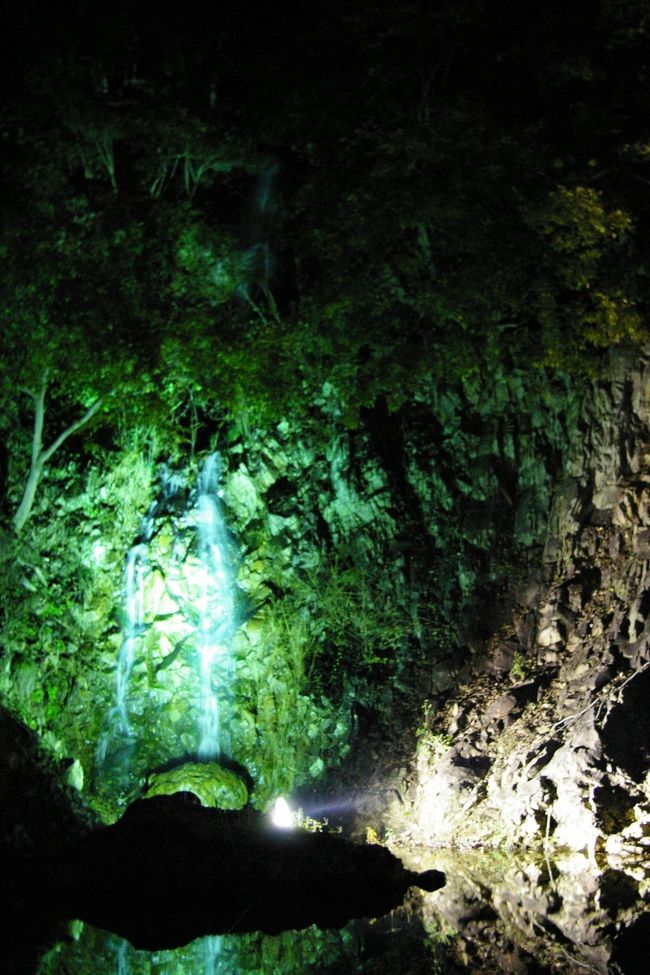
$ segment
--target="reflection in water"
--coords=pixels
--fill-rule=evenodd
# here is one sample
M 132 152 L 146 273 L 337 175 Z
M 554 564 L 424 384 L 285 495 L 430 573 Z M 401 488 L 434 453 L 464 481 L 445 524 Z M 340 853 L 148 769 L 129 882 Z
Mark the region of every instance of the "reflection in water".
M 257 934 L 200 939 L 182 948 L 150 952 L 136 950 L 128 942 L 86 924 L 77 940 L 60 946 L 43 961 L 38 975 L 122 975 L 127 972 L 131 975 L 240 975 L 259 975 L 335 971 L 350 973 L 358 970 L 357 964 L 359 941 L 351 926 L 341 931 L 322 932 L 315 928 L 272 936 Z
M 209 936 L 200 939 L 181 949 L 152 952 L 139 951 L 132 947 L 127 940 L 85 925 L 82 934 L 74 946 L 68 946 L 57 952 L 57 963 L 61 968 L 48 969 L 45 962 L 41 971 L 64 972 L 70 975 L 89 975 L 90 971 L 95 975 L 104 975 L 104 971 L 95 959 L 102 956 L 100 945 L 103 940 L 114 950 L 113 968 L 106 969 L 106 975 L 141 975 L 230 975 L 235 975 L 241 971 L 236 953 L 237 939 L 231 938 L 224 953 L 222 936 Z M 83 966 L 89 966 L 92 960 L 92 968 Z
M 272 936 L 257 934 L 204 939 L 179 949 L 151 952 L 137 951 L 123 941 L 121 951 L 130 975 L 248 975 L 322 973 L 345 975 L 361 972 L 391 975 L 456 975 L 466 973 L 529 975 L 645 975 L 649 949 L 647 916 L 639 890 L 644 881 L 635 878 L 637 871 L 600 870 L 586 857 L 572 855 L 563 860 L 526 860 L 502 852 L 436 853 L 436 864 L 446 869 L 448 886 L 430 895 L 413 891 L 402 908 L 376 921 L 352 922 L 340 931 L 321 931 L 315 928 Z M 105 975 L 116 975 L 116 938 L 86 925 L 77 941 L 60 947 L 43 962 L 40 975 Z
M 647 971 L 645 960 L 639 969 L 626 957 L 623 965 L 622 934 L 633 926 L 644 909 L 637 879 L 648 870 L 642 867 L 640 875 L 632 864 L 628 872 L 600 867 L 589 857 L 567 851 L 564 855 L 516 856 L 510 853 L 472 851 L 461 853 L 438 853 L 436 861 L 445 870 L 448 883 L 434 898 L 424 897 L 422 915 L 425 928 L 434 935 L 445 925 L 454 932 L 452 956 L 459 968 L 452 967 L 448 971 L 479 972 L 508 972 L 535 975 L 566 975 L 591 972 L 595 975 L 640 975 Z

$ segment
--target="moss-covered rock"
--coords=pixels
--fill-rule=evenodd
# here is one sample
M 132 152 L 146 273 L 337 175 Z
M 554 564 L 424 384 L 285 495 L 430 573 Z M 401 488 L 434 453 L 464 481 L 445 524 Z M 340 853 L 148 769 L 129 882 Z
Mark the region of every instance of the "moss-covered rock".
M 170 795 L 180 792 L 190 792 L 197 796 L 204 806 L 225 809 L 241 809 L 247 804 L 249 796 L 248 789 L 242 778 L 233 771 L 227 769 L 214 762 L 209 763 L 185 763 L 169 770 L 153 773 L 149 776 L 146 793 L 147 797 Z

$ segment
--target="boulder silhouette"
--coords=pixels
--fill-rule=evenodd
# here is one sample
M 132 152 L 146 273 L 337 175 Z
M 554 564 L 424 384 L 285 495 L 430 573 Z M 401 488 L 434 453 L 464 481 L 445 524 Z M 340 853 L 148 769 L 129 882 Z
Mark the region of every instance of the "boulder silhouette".
M 78 918 L 127 938 L 137 949 L 175 948 L 206 934 L 250 932 L 256 930 L 271 933 L 317 925 L 322 928 L 339 928 L 355 917 L 378 917 L 399 905 L 409 887 L 418 886 L 432 892 L 445 884 L 441 871 L 411 872 L 383 846 L 353 844 L 337 835 L 273 828 L 262 814 L 250 809 L 227 811 L 202 807 L 190 793 L 136 800 L 116 824 L 93 831 L 75 845 L 52 871 L 47 899 L 63 917 Z

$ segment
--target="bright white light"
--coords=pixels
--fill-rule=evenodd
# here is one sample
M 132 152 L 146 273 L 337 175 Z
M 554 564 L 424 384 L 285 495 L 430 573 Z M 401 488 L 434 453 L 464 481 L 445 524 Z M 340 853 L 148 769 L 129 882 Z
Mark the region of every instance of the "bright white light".
M 286 829 L 295 827 L 295 817 L 286 800 L 282 797 L 278 797 L 275 802 L 271 814 L 271 822 L 278 828 Z

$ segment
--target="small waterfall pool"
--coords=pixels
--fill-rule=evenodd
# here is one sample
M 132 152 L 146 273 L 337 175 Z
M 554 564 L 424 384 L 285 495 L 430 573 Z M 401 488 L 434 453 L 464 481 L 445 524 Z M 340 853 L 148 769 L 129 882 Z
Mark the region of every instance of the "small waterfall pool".
M 643 899 L 632 897 L 621 877 L 610 876 L 598 895 L 599 872 L 586 857 L 572 856 L 571 862 L 553 863 L 549 877 L 547 865 L 498 852 L 446 853 L 432 860 L 447 871 L 448 886 L 432 894 L 412 891 L 401 908 L 373 921 L 354 921 L 337 931 L 312 928 L 272 936 L 259 934 L 205 938 L 173 951 L 138 952 L 129 944 L 88 925 L 76 931 L 76 939 L 58 947 L 56 954 L 44 959 L 38 975 L 86 975 L 92 965 L 93 975 L 283 975 L 372 973 L 376 975 L 581 975 L 645 975 L 649 932 Z

